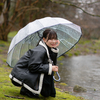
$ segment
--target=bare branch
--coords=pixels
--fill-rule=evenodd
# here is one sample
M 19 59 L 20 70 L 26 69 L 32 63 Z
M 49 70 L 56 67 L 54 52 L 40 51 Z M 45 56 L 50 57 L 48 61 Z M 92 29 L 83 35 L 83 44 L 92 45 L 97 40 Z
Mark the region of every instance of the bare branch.
M 60 1 L 56 1 L 50 0 L 53 2 L 60 4 L 62 4 L 75 7 L 82 10 L 83 12 L 89 15 L 96 17 L 100 17 L 100 15 L 98 15 L 92 14 L 86 11 L 80 7 L 74 4 L 70 3 L 68 3 Z
M 94 1 L 96 2 L 87 3 L 89 2 L 85 3 L 81 2 L 83 3 L 80 3 L 78 2 L 73 4 L 85 4 L 89 5 L 97 3 L 100 3 L 100 1 Z
M 35 10 L 33 9 L 37 10 L 40 8 L 33 6 L 29 7 L 31 6 L 23 6 L 25 7 L 20 7 L 22 8 L 15 10 L 18 12 L 25 9 L 30 9 Z
M 5 95 L 4 96 L 12 98 L 23 99 L 25 98 L 19 97 L 11 96 Z

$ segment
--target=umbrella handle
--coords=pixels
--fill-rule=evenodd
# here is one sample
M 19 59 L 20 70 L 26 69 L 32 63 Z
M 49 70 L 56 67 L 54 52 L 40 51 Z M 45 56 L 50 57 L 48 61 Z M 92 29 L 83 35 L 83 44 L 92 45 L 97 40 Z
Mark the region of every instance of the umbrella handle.
M 60 80 L 60 76 L 58 72 L 56 72 L 57 75 L 59 79 L 58 80 L 56 79 L 55 78 L 53 75 L 53 79 L 57 82 L 61 81 Z

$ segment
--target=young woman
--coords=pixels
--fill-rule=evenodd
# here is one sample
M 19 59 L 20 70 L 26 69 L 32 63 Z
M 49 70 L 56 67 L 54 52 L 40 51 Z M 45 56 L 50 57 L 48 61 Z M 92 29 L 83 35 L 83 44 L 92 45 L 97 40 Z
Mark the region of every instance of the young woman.
M 28 51 L 18 62 L 15 66 L 15 69 L 14 67 L 12 73 L 11 71 L 11 76 L 9 77 L 13 76 L 14 78 L 14 72 L 15 74 L 16 70 L 17 72 L 17 75 L 19 75 L 18 73 L 22 73 L 19 68 L 18 69 L 18 65 L 20 68 L 24 66 L 24 70 L 28 65 L 28 69 L 29 71 L 28 73 L 25 69 L 25 72 L 23 70 L 23 74 L 24 73 L 27 73 L 27 77 L 26 75 L 27 80 L 25 82 L 23 78 L 23 82 L 22 84 L 23 84 L 21 89 L 20 94 L 25 95 L 27 95 L 29 97 L 39 97 L 39 93 L 40 94 L 45 97 L 50 97 L 48 96 L 54 97 L 56 96 L 56 92 L 54 86 L 53 75 L 55 70 L 57 73 L 58 69 L 58 66 L 56 66 L 57 60 L 57 54 L 59 50 L 57 47 L 59 46 L 60 42 L 57 38 L 57 36 L 56 32 L 50 29 L 46 29 L 43 33 L 43 36 L 38 45 L 38 46 L 33 49 Z M 18 76 L 24 78 L 25 78 L 25 75 L 21 75 L 22 76 Z M 13 77 L 12 81 L 14 82 L 15 81 Z M 28 64 L 26 64 L 26 63 L 28 59 Z M 19 70 L 18 72 L 17 69 L 18 70 Z

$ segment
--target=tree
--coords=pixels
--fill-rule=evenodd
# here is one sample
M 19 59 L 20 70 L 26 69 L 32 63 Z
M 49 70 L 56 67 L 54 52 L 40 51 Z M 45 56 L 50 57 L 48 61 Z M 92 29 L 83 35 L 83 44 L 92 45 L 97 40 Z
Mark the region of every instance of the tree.
M 10 0 L 8 0 L 4 3 L 4 0 L 1 0 L 1 3 L 0 3 L 0 13 L 1 15 L 0 15 L 0 18 L 1 20 L 0 20 L 0 38 L 1 40 L 7 40 L 7 35 L 9 31 L 9 28 L 6 27 L 8 26 L 8 12 L 9 12 L 9 8 L 10 8 Z M 7 28 L 7 29 L 6 28 Z
M 7 41 L 8 39 L 8 34 L 14 25 L 15 23 L 19 24 L 20 27 L 22 27 L 26 25 L 26 23 L 27 23 L 33 20 L 34 19 L 40 17 L 38 16 L 41 14 L 41 16 L 42 18 L 42 14 L 41 13 L 42 12 L 44 11 L 45 4 L 47 4 L 51 1 L 47 0 L 43 0 L 45 1 L 43 3 L 42 0 L 1 0 L 0 3 L 0 40 L 2 40 Z M 41 12 L 40 12 L 39 11 L 41 10 Z M 36 13 L 40 13 L 38 14 Z
M 100 10 L 100 5 L 99 7 L 100 3 L 100 0 L 50 0 L 53 2 L 57 4 L 59 4 L 67 6 L 68 7 L 64 7 L 65 11 L 64 12 L 65 16 L 63 17 L 68 19 L 69 20 L 70 20 L 75 23 L 81 26 L 82 27 L 83 37 L 88 38 L 99 38 L 100 36 L 99 32 L 100 30 L 100 12 L 99 14 Z M 65 13 L 68 12 L 68 14 Z
M 92 16 L 100 17 L 100 15 L 99 14 L 92 14 L 91 12 L 90 13 L 88 9 L 86 9 L 88 6 L 91 6 L 91 4 L 93 9 L 96 10 L 96 13 L 98 13 L 99 10 L 100 9 L 99 4 L 98 4 L 98 6 L 97 6 L 97 3 L 100 3 L 100 1 L 97 1 L 95 0 L 95 3 L 94 0 L 86 0 L 85 2 L 84 0 L 72 0 L 71 2 L 70 0 L 51 0 L 52 2 L 58 3 L 58 4 L 68 5 L 68 6 L 72 6 L 76 8 L 77 8 L 83 11 L 83 12 Z M 92 6 L 95 5 L 95 8 Z M 98 8 L 97 8 L 98 7 Z M 96 8 L 96 9 L 95 9 Z
M 86 14 L 85 17 L 88 15 L 92 16 L 100 17 L 100 15 L 98 15 L 98 13 L 100 10 L 99 4 L 98 6 L 99 1 L 95 0 L 95 3 L 94 0 L 85 0 L 85 3 L 84 0 L 71 0 L 73 1 L 67 0 L 0 0 L 0 40 L 8 41 L 6 40 L 8 40 L 8 36 L 7 38 L 9 32 L 10 32 L 13 26 L 14 29 L 14 25 L 16 27 L 20 27 L 17 29 L 24 27 L 27 23 L 36 19 L 37 18 L 41 18 L 47 16 L 54 16 L 65 17 L 66 19 L 66 15 L 67 13 L 67 17 L 68 19 L 68 15 L 70 19 L 73 14 L 74 14 L 75 10 L 73 10 L 73 8 L 77 8 L 78 10 L 80 9 L 82 13 L 83 14 L 83 12 Z M 70 11 L 70 14 L 66 12 L 65 13 L 66 9 L 66 8 L 62 10 L 63 9 L 60 9 L 59 5 L 65 6 L 63 5 L 67 6 L 67 9 L 71 10 L 72 8 L 73 12 Z M 89 6 L 93 6 L 90 8 L 93 8 L 94 12 L 92 13 L 90 12 L 88 8 Z M 55 8 L 53 10 L 52 7 L 54 4 Z M 83 17 L 83 15 L 82 14 L 81 17 Z M 82 22 L 82 23 L 83 24 L 85 21 Z M 68 7 L 69 5 L 70 9 Z M 78 17 L 76 16 L 75 16 L 76 18 Z M 79 2 L 80 1 L 82 2 Z M 77 21 L 78 23 L 78 20 Z

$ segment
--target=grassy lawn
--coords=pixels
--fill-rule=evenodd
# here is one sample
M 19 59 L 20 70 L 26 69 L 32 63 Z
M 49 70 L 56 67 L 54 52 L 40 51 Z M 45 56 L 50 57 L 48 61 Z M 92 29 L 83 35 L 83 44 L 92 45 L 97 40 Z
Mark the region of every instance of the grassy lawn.
M 100 54 L 100 45 L 99 47 L 100 43 L 100 39 L 98 40 L 92 40 L 94 39 L 89 40 L 82 38 L 81 38 L 79 42 L 69 51 L 66 53 L 69 57 L 75 55 L 76 56 L 81 55 L 94 54 Z

